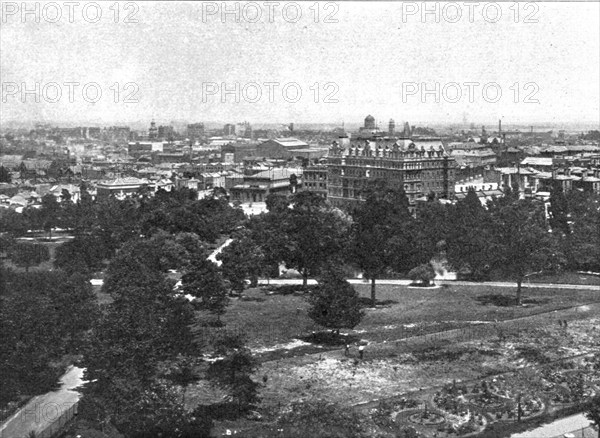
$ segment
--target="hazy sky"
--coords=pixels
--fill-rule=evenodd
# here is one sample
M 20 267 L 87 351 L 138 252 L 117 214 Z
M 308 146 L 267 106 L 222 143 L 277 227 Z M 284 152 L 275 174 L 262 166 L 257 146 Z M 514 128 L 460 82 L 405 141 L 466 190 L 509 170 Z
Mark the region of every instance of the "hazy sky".
M 305 3 L 282 2 L 273 6 L 263 3 L 228 3 L 228 9 L 240 12 L 223 15 L 222 3 L 120 2 L 117 17 L 113 2 L 99 3 L 99 9 L 85 0 L 71 10 L 65 3 L 29 3 L 30 14 L 23 15 L 20 2 L 3 2 L 0 29 L 0 73 L 2 84 L 2 121 L 23 120 L 110 124 L 155 119 L 159 124 L 173 120 L 214 121 L 359 123 L 370 112 L 386 129 L 388 120 L 439 123 L 475 122 L 495 125 L 500 117 L 505 123 L 566 122 L 590 122 L 600 124 L 600 38 L 600 3 L 480 3 L 477 7 L 467 3 L 375 2 Z M 23 85 L 33 93 L 23 95 Z M 433 11 L 423 17 L 423 8 Z M 432 92 L 422 95 L 424 86 Z M 34 11 L 39 8 L 39 24 Z M 97 88 L 103 93 L 96 99 Z

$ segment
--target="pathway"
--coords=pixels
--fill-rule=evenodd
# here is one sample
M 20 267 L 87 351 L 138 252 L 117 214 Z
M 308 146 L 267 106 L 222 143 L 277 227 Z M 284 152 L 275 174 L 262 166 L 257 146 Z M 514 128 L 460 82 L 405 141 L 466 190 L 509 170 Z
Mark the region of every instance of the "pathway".
M 595 431 L 590 427 L 590 423 L 583 413 L 578 414 L 556 420 L 551 423 L 544 425 L 532 430 L 511 435 L 511 438 L 555 438 L 562 438 L 565 434 L 570 433 L 577 438 L 587 438 L 591 436 L 596 437 L 597 435 Z
M 523 283 L 523 288 L 543 288 L 562 289 L 585 290 L 600 291 L 600 286 L 596 285 L 559 284 L 545 283 Z M 437 280 L 436 284 L 442 284 L 466 286 L 487 286 L 496 287 L 517 288 L 516 283 L 512 282 L 475 282 L 446 280 Z M 261 279 L 258 284 L 287 285 L 302 284 L 302 279 Z M 398 279 L 382 279 L 377 281 L 377 285 L 398 285 L 407 286 L 411 284 L 412 280 Z M 347 279 L 350 284 L 370 284 L 367 280 L 361 279 Z M 317 284 L 316 280 L 310 278 L 307 284 L 312 285 Z
M 77 404 L 81 394 L 74 389 L 85 383 L 82 378 L 84 369 L 71 366 L 60 379 L 61 388 L 59 389 L 33 398 L 22 408 L 0 426 L 0 438 L 28 438 L 30 433 L 34 432 L 37 438 L 50 437 L 60 429 L 77 411 Z

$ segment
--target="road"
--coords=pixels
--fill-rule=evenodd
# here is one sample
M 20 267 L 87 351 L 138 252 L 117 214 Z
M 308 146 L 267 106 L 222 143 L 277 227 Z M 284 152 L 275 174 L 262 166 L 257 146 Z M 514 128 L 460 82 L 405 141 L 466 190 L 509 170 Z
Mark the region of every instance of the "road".
M 600 286 L 596 285 L 559 284 L 546 283 L 523 283 L 522 288 L 544 288 L 559 289 L 582 290 L 590 290 L 600 292 Z M 513 282 L 477 282 L 440 280 L 436 280 L 436 285 L 446 284 L 450 285 L 471 286 L 482 286 L 516 288 L 518 286 Z M 278 279 L 264 280 L 259 280 L 259 284 L 291 285 L 298 284 L 302 284 L 302 279 Z M 409 286 L 412 280 L 396 279 L 382 279 L 377 281 L 377 285 L 396 285 Z M 367 280 L 361 279 L 347 279 L 350 284 L 370 284 Z M 312 285 L 317 284 L 316 280 L 310 278 L 307 284 Z
M 596 437 L 597 433 L 590 427 L 590 422 L 582 413 L 556 420 L 551 423 L 544 425 L 530 431 L 513 434 L 510 438 L 540 438 L 544 437 L 553 438 L 561 438 L 569 433 L 578 438 Z
M 61 386 L 59 390 L 34 397 L 22 408 L 0 426 L 0 438 L 28 438 L 33 431 L 36 437 L 49 437 L 58 430 L 76 413 L 77 403 L 82 395 L 74 389 L 85 383 L 82 379 L 84 370 L 80 368 L 71 366 L 60 379 Z

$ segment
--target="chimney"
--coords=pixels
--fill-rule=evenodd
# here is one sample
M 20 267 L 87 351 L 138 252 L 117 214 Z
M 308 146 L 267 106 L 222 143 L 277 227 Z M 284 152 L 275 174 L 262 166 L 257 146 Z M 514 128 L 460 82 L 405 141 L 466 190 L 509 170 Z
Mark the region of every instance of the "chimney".
M 498 126 L 498 136 L 500 137 L 502 134 L 501 119 L 499 119 Z

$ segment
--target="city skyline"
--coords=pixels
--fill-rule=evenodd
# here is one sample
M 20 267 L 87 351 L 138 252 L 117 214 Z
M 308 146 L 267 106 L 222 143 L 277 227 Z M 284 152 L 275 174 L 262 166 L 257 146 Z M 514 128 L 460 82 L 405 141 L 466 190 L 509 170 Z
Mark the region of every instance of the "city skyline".
M 300 5 L 301 17 L 295 22 L 288 2 L 273 10 L 270 23 L 265 9 L 259 11 L 264 17 L 254 24 L 249 3 L 238 3 L 239 14 L 219 10 L 220 3 L 129 3 L 101 5 L 101 18 L 94 24 L 90 12 L 74 11 L 72 18 L 63 9 L 61 20 L 47 21 L 54 16 L 45 2 L 39 5 L 39 24 L 34 12 L 29 15 L 2 9 L 2 125 L 36 123 L 120 125 L 177 120 L 209 122 L 246 120 L 251 123 L 358 124 L 366 114 L 373 114 L 385 131 L 388 120 L 434 125 L 460 125 L 465 117 L 471 123 L 495 126 L 499 118 L 509 125 L 599 125 L 599 3 L 540 3 L 530 10 L 499 2 L 499 9 L 474 10 L 472 18 L 463 4 L 462 19 L 452 22 L 457 15 L 444 3 L 435 3 L 424 16 L 421 3 L 369 3 L 369 9 L 358 3 L 324 3 Z M 86 97 L 79 91 L 94 82 Z M 98 88 L 103 96 L 91 104 Z M 494 14 L 499 10 L 502 18 L 495 22 Z M 299 89 L 303 96 L 292 104 Z M 79 83 L 71 90 L 65 83 Z M 502 94 L 494 103 L 499 89 Z

